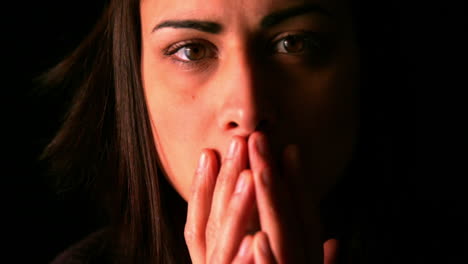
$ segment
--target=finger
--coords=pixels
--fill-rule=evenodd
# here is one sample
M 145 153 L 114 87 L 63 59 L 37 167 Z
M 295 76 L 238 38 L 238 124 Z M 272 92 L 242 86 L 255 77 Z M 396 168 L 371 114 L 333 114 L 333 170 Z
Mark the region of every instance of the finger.
M 230 263 L 236 255 L 240 243 L 247 231 L 247 221 L 252 213 L 253 206 L 255 202 L 254 185 L 251 171 L 246 170 L 241 173 L 231 200 L 226 210 L 222 228 L 218 231 L 216 243 L 212 252 L 209 253 L 209 263 Z
M 250 165 L 253 172 L 257 204 L 261 227 L 262 231 L 266 232 L 272 242 L 271 247 L 276 259 L 281 263 L 286 262 L 287 257 L 284 248 L 285 239 L 284 232 L 281 227 L 285 223 L 280 211 L 279 198 L 286 199 L 286 193 L 280 188 L 274 187 L 281 184 L 280 179 L 274 175 L 271 162 L 272 158 L 267 145 L 265 136 L 257 132 L 251 135 L 249 139 L 248 145 Z M 283 206 L 290 206 L 283 200 Z
M 302 202 L 304 197 L 304 192 L 302 191 L 305 186 L 305 182 L 303 177 L 301 177 L 300 172 L 300 166 L 301 168 L 299 153 L 299 149 L 297 145 L 291 144 L 285 147 L 283 154 L 283 164 L 282 169 L 283 167 L 282 174 L 287 175 L 291 180 L 287 183 L 290 183 L 288 187 L 295 191 L 292 192 L 297 196 L 296 202 Z
M 254 260 L 254 256 L 252 247 L 253 237 L 252 235 L 246 235 L 243 239 L 238 252 L 235 258 L 232 263 L 235 264 L 251 264 L 255 263 Z
M 207 230 L 207 238 L 208 240 L 215 236 L 220 226 L 222 219 L 230 200 L 239 175 L 247 166 L 247 148 L 245 140 L 242 137 L 234 136 L 231 142 L 228 150 L 223 159 L 219 173 L 217 178 L 213 195 L 213 201 L 211 208 Z
M 206 247 L 205 242 L 205 230 L 210 211 L 212 199 L 212 196 L 218 171 L 218 164 L 216 154 L 211 150 L 205 149 L 202 152 L 197 170 L 193 179 L 191 196 L 188 203 L 187 219 L 184 232 L 185 238 L 191 257 L 193 263 L 204 263 Z
M 260 225 L 258 211 L 256 201 L 254 201 L 253 206 L 252 213 L 248 220 L 247 225 L 247 233 L 250 234 L 254 234 L 259 231 L 261 230 Z
M 306 212 L 312 211 L 308 208 L 310 205 L 305 198 L 304 193 L 306 191 L 305 187 L 305 183 L 303 179 L 302 175 L 300 175 L 300 165 L 298 149 L 297 145 L 290 144 L 285 147 L 283 154 L 283 158 L 282 175 L 287 175 L 288 181 L 284 183 L 290 192 L 291 201 L 295 206 L 296 215 L 298 216 L 298 221 L 299 219 L 303 222 L 300 223 L 304 225 L 304 221 L 308 221 L 304 218 L 303 211 Z
M 308 207 L 314 207 L 318 205 L 311 202 L 319 200 L 314 196 L 315 191 L 311 187 L 310 183 L 308 184 L 305 177 L 301 173 L 303 168 L 302 167 L 300 154 L 298 146 L 294 144 L 290 144 L 285 147 L 283 154 L 283 166 L 282 175 L 288 175 L 288 179 L 291 179 L 287 183 L 292 195 L 291 197 L 295 203 L 299 203 Z M 307 212 L 312 210 L 306 210 Z
M 328 240 L 324 242 L 323 246 L 324 262 L 322 263 L 327 264 L 334 264 L 337 262 L 337 258 L 338 250 L 339 243 L 337 239 L 331 238 L 333 239 L 328 239 Z
M 274 256 L 269 243 L 267 235 L 263 232 L 259 232 L 255 235 L 254 240 L 254 244 L 253 248 L 254 254 L 255 264 L 273 264 L 277 263 Z
M 303 246 L 308 249 L 304 252 L 305 258 L 314 263 L 323 263 L 323 247 L 320 238 L 320 227 L 319 212 L 312 202 L 315 199 L 310 199 L 310 197 L 306 197 L 306 186 L 310 188 L 310 185 L 307 185 L 304 178 L 301 174 L 301 166 L 299 148 L 295 145 L 287 145 L 284 151 L 283 162 L 283 175 L 288 175 L 289 190 L 291 190 L 291 201 L 295 206 L 295 215 L 298 217 L 296 222 L 302 227 L 307 227 L 302 231 L 297 233 L 296 238 L 301 239 Z

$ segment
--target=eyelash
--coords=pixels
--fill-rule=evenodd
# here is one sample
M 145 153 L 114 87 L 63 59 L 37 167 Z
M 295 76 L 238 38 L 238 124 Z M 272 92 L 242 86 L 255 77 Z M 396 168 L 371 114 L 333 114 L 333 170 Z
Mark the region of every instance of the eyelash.
M 163 50 L 164 55 L 172 58 L 175 63 L 180 63 L 184 66 L 189 66 L 187 67 L 195 66 L 198 64 L 205 63 L 207 59 L 217 58 L 217 49 L 214 45 L 209 42 L 202 39 L 194 39 L 178 42 L 168 47 Z M 275 47 L 280 43 L 292 37 L 297 37 L 301 38 L 305 43 L 305 49 L 316 48 L 321 48 L 320 38 L 318 37 L 318 33 L 314 32 L 301 31 L 294 33 L 288 33 L 276 36 L 272 39 L 277 39 L 272 42 L 267 48 L 270 53 L 272 53 L 268 55 L 282 54 L 280 55 L 291 55 L 298 56 L 306 54 L 308 51 L 303 52 L 299 54 L 294 53 L 280 52 L 275 52 Z M 175 54 L 188 47 L 198 45 L 204 48 L 204 51 L 211 53 L 210 55 L 197 60 L 186 60 L 178 58 Z

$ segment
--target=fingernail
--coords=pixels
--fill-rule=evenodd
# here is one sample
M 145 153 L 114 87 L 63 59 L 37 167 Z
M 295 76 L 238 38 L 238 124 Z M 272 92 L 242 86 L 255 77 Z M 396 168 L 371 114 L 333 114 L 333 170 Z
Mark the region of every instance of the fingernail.
M 207 154 L 203 152 L 200 158 L 198 166 L 197 171 L 200 172 L 206 169 L 207 163 Z
M 237 151 L 238 147 L 238 143 L 237 140 L 233 139 L 231 143 L 228 151 L 227 158 L 232 159 Z
M 263 252 L 264 255 L 269 255 L 269 248 L 267 239 L 266 235 L 260 235 L 257 241 L 258 241 L 257 245 L 260 251 Z
M 250 247 L 251 243 L 251 239 L 247 238 L 245 239 L 244 239 L 240 247 L 239 251 L 239 255 L 241 256 L 245 256 L 247 254 L 248 250 Z
M 245 187 L 246 183 L 246 178 L 247 176 L 245 174 L 241 173 L 239 177 L 238 182 L 237 182 L 235 190 L 235 194 L 238 194 L 242 192 Z

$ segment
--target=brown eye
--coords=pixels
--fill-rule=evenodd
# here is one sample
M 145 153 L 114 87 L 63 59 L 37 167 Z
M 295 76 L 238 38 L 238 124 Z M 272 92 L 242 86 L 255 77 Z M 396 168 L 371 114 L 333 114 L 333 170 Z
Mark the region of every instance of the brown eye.
M 206 53 L 206 49 L 203 46 L 195 44 L 193 44 L 183 47 L 177 52 L 175 53 L 177 54 L 182 51 L 184 55 L 181 59 L 184 60 L 188 60 L 192 61 L 199 60 L 204 58 Z
M 289 53 L 299 53 L 303 51 L 305 46 L 305 43 L 304 38 L 303 38 L 296 36 L 289 36 L 282 41 L 283 49 Z
M 318 43 L 310 36 L 303 34 L 298 34 L 294 35 L 290 35 L 283 38 L 275 42 L 273 46 L 273 52 L 277 53 L 286 54 L 300 54 L 310 52 L 319 47 Z
M 175 43 L 166 48 L 162 50 L 164 56 L 168 57 L 170 60 L 172 62 L 179 66 L 183 65 L 184 69 L 190 69 L 186 67 L 197 67 L 201 68 L 201 66 L 205 67 L 212 64 L 217 57 L 217 47 L 209 41 L 202 39 L 190 39 Z
M 216 49 L 212 46 L 206 43 L 194 43 L 180 42 L 167 49 L 164 54 L 167 56 L 173 56 L 176 60 L 184 62 L 193 62 L 202 60 L 208 58 L 212 58 L 216 56 Z

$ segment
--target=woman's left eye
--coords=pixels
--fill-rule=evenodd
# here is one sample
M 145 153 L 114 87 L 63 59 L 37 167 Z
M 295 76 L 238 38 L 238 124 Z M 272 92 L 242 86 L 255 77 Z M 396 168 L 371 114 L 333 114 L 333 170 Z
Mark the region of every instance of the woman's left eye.
M 290 54 L 295 55 L 309 52 L 316 48 L 319 48 L 320 46 L 317 41 L 312 38 L 312 37 L 305 34 L 298 34 L 294 35 L 289 35 L 278 40 L 273 43 L 273 53 Z

